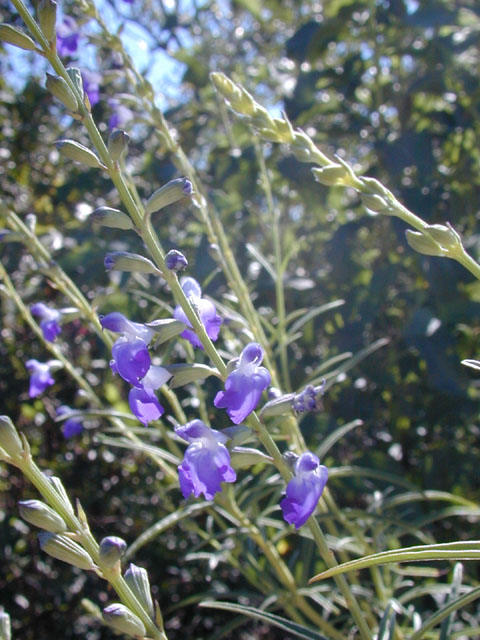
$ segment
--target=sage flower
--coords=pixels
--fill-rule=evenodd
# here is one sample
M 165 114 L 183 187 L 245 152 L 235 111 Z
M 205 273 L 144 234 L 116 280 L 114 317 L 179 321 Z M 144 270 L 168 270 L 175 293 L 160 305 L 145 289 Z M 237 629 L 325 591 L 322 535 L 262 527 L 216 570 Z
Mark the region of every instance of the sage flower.
M 164 412 L 164 408 L 160 404 L 156 395 L 152 389 L 146 388 L 133 387 L 130 391 L 128 399 L 130 408 L 132 412 L 145 426 L 150 422 L 159 419 Z
M 235 369 L 227 378 L 225 382 L 225 391 L 218 392 L 214 400 L 214 405 L 219 408 L 226 408 L 228 415 L 235 424 L 239 424 L 255 409 L 258 404 L 262 391 L 268 387 L 271 381 L 271 376 L 265 367 L 260 366 L 264 354 L 261 346 L 257 343 L 250 343 L 242 350 Z
M 62 428 L 61 428 L 63 436 L 68 439 L 72 437 L 76 436 L 82 433 L 84 429 L 83 423 L 79 420 L 73 417 L 71 418 L 67 418 L 62 424 Z M 59 416 L 63 415 L 72 411 L 72 409 L 66 405 L 62 405 L 56 409 L 56 415 Z
M 225 444 L 229 437 L 224 434 L 208 427 L 198 418 L 182 426 L 175 427 L 175 431 L 178 435 L 189 443 L 182 463 L 178 466 L 180 487 L 184 498 L 189 497 L 192 493 L 198 498 L 202 492 L 207 500 L 213 499 L 214 495 L 222 490 L 221 482 L 233 482 L 237 479 L 235 471 L 231 466 L 230 454 Z
M 314 453 L 307 451 L 297 458 L 294 464 L 294 476 L 288 483 L 286 489 L 286 496 L 280 503 L 284 519 L 290 524 L 294 524 L 297 529 L 301 527 L 314 512 L 325 487 L 328 477 L 328 471 L 326 467 L 320 464 L 318 457 Z
M 61 328 L 59 323 L 61 316 L 61 312 L 55 309 L 52 309 L 42 302 L 31 305 L 30 310 L 33 315 L 41 318 L 40 327 L 43 333 L 45 339 L 49 342 L 54 342 L 56 338 L 61 332 Z
M 197 312 L 209 338 L 213 341 L 217 340 L 222 320 L 219 315 L 217 315 L 215 307 L 212 302 L 201 297 L 202 293 L 199 283 L 193 277 L 185 277 L 181 282 L 182 289 L 192 305 Z M 182 338 L 186 339 L 195 347 L 203 349 L 203 346 L 194 331 L 190 329 L 186 329 L 180 335 Z M 174 318 L 183 322 L 190 327 L 192 326 L 183 309 L 178 304 L 174 311 Z
M 33 398 L 41 395 L 48 386 L 53 385 L 55 381 L 51 374 L 51 369 L 49 363 L 42 363 L 34 359 L 30 359 L 25 364 L 26 368 L 31 373 L 29 391 L 29 396 Z
M 77 52 L 80 35 L 79 27 L 74 19 L 70 16 L 65 16 L 62 22 L 59 23 L 56 30 L 57 34 L 57 50 L 60 56 L 69 56 Z

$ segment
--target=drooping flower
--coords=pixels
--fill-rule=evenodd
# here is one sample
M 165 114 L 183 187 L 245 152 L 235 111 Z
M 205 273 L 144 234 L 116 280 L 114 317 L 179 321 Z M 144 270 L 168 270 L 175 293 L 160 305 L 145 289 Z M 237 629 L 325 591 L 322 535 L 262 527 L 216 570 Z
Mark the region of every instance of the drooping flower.
M 184 269 L 188 266 L 188 262 L 184 254 L 176 250 L 170 250 L 165 257 L 165 264 L 168 269 L 176 272 Z
M 77 51 L 80 34 L 79 26 L 73 17 L 69 16 L 65 16 L 62 21 L 57 26 L 56 32 L 57 34 L 57 49 L 60 56 L 65 56 L 74 54 Z
M 45 363 L 41 363 L 35 359 L 29 359 L 25 364 L 26 368 L 31 373 L 29 391 L 29 396 L 32 398 L 39 396 L 48 386 L 53 385 L 55 381 L 51 374 L 51 366 L 49 362 Z
M 326 467 L 320 464 L 318 457 L 314 453 L 307 451 L 297 458 L 294 464 L 294 476 L 288 483 L 286 489 L 286 496 L 280 503 L 284 519 L 290 524 L 294 524 L 297 529 L 301 527 L 314 512 L 325 487 L 328 477 L 328 471 Z
M 307 385 L 303 391 L 294 395 L 292 402 L 292 407 L 294 411 L 299 413 L 304 412 L 314 412 L 322 410 L 322 403 L 321 398 L 327 381 L 323 380 L 322 384 L 316 387 L 312 385 Z
M 123 334 L 112 347 L 112 354 L 113 358 L 110 363 L 113 372 L 118 374 L 129 383 L 137 387 L 141 387 L 140 380 L 146 375 L 150 368 L 151 362 L 148 346 L 155 332 L 143 324 L 132 322 L 119 312 L 112 312 L 100 318 L 102 327 L 111 331 Z
M 63 436 L 68 439 L 82 433 L 84 429 L 83 423 L 79 420 L 73 417 L 65 420 L 62 424 L 62 428 L 61 428 Z M 56 415 L 59 416 L 63 415 L 72 411 L 72 409 L 66 405 L 62 405 L 56 409 Z
M 185 277 L 181 282 L 182 289 L 192 305 L 196 309 L 205 328 L 208 337 L 213 341 L 217 339 L 222 321 L 221 317 L 217 315 L 215 307 L 212 302 L 201 297 L 202 293 L 200 286 L 194 278 L 190 277 Z M 190 329 L 187 329 L 179 335 L 188 340 L 195 347 L 203 349 L 201 342 L 194 331 Z M 179 305 L 174 310 L 174 318 L 183 322 L 190 327 L 192 326 L 185 313 Z
M 145 425 L 152 421 L 159 419 L 164 412 L 164 408 L 160 404 L 156 395 L 152 389 L 134 387 L 130 390 L 128 399 L 130 408 L 133 414 Z
M 175 432 L 189 443 L 182 464 L 178 466 L 180 487 L 185 498 L 189 497 L 192 493 L 198 498 L 202 492 L 207 500 L 213 499 L 214 495 L 222 490 L 221 482 L 235 482 L 236 474 L 230 463 L 230 454 L 224 443 L 228 440 L 228 436 L 218 431 L 209 428 L 202 421 L 197 419 L 182 426 L 175 427 Z
M 32 314 L 41 318 L 40 327 L 46 340 L 52 343 L 61 332 L 61 328 L 59 323 L 61 316 L 61 312 L 55 309 L 52 309 L 42 302 L 31 305 L 30 310 Z
M 100 101 L 100 84 L 102 80 L 102 76 L 100 73 L 86 69 L 83 69 L 81 72 L 84 91 L 88 96 L 90 104 L 92 107 Z
M 226 408 L 228 415 L 235 424 L 241 423 L 256 407 L 259 401 L 262 391 L 268 387 L 271 381 L 271 376 L 265 367 L 260 366 L 263 359 L 263 349 L 258 343 L 249 343 L 242 351 L 235 369 L 227 378 L 225 382 L 225 391 L 218 392 L 214 400 L 214 405 L 219 408 Z

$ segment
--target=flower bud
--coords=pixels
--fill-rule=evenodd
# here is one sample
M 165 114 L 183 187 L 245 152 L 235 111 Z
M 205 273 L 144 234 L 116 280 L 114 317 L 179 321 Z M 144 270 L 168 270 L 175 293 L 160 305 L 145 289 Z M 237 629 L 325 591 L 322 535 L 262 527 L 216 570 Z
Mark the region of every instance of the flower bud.
M 350 176 L 346 168 L 339 164 L 331 164 L 322 168 L 313 168 L 312 170 L 315 180 L 326 186 L 345 185 L 350 185 Z
M 424 255 L 435 256 L 443 256 L 445 255 L 441 247 L 430 237 L 420 232 L 409 230 L 406 231 L 406 238 L 410 247 L 416 251 Z
M 155 345 L 161 344 L 182 333 L 188 326 L 184 323 L 175 319 L 170 318 L 168 319 L 160 319 L 144 324 L 148 327 L 154 330 L 156 334 L 155 339 Z
M 22 518 L 31 524 L 52 533 L 62 533 L 66 531 L 67 527 L 63 519 L 59 514 L 46 504 L 38 500 L 27 500 L 18 502 L 19 507 L 19 511 Z
M 292 413 L 292 402 L 295 394 L 287 394 L 282 396 L 274 398 L 266 403 L 260 411 L 260 415 L 262 418 L 283 415 Z
M 116 162 L 120 161 L 125 154 L 128 148 L 130 137 L 125 131 L 121 130 L 116 130 L 110 134 L 108 142 L 108 148 L 110 155 L 111 159 Z
M 428 225 L 426 229 L 431 238 L 445 249 L 456 249 L 461 247 L 461 239 L 459 235 L 448 222 L 447 226 L 438 224 L 432 225 Z
M 94 168 L 105 168 L 96 155 L 86 147 L 72 140 L 60 140 L 55 143 L 59 151 L 65 156 L 77 162 L 84 164 L 89 167 Z
M 11 631 L 10 618 L 9 614 L 5 612 L 3 608 L 0 608 L 0 640 L 11 640 Z
M 109 536 L 102 539 L 99 546 L 99 557 L 102 564 L 109 568 L 114 567 L 121 559 L 125 552 L 127 545 L 123 539 L 115 536 Z
M 150 590 L 150 585 L 147 571 L 145 569 L 134 564 L 130 564 L 124 575 L 124 578 L 131 590 L 135 595 L 138 600 L 148 612 L 153 619 L 154 611 L 153 602 Z
M 163 367 L 173 376 L 169 383 L 170 388 L 173 389 L 186 385 L 192 382 L 205 379 L 210 376 L 218 373 L 217 370 L 211 368 L 206 365 L 200 364 L 188 364 L 180 363 L 182 364 L 169 365 Z
M 93 570 L 95 566 L 91 557 L 81 546 L 67 537 L 53 533 L 49 533 L 43 532 L 38 535 L 40 546 L 44 552 L 55 558 L 84 570 Z
M 68 67 L 66 71 L 75 87 L 82 98 L 82 100 L 84 96 L 83 81 L 81 73 L 79 68 L 73 67 Z
M 176 250 L 171 250 L 166 254 L 165 261 L 166 267 L 170 270 L 177 272 L 184 269 L 188 266 L 188 262 L 184 254 Z
M 131 636 L 144 638 L 147 632 L 143 623 L 139 618 L 124 605 L 119 603 L 115 603 L 108 606 L 104 609 L 102 615 L 105 623 L 119 633 L 123 633 Z
M 55 76 L 47 72 L 46 88 L 59 100 L 64 104 L 66 108 L 73 112 L 77 111 L 78 107 L 77 99 L 64 79 L 58 76 Z
M 19 48 L 27 50 L 35 50 L 36 48 L 35 42 L 26 34 L 20 29 L 8 24 L 2 23 L 0 26 L 0 41 L 2 41 L 13 45 Z
M 105 268 L 109 271 L 114 270 L 130 272 L 150 273 L 158 275 L 162 274 L 149 259 L 136 254 L 125 252 L 113 252 L 107 254 L 104 261 Z
M 49 43 L 54 41 L 56 34 L 56 19 L 57 3 L 53 0 L 42 0 L 38 7 L 38 20 L 43 33 Z
M 251 95 L 240 85 L 233 82 L 224 74 L 220 72 L 213 72 L 209 75 L 211 80 L 218 92 L 222 94 L 225 99 L 229 102 L 233 110 L 242 115 L 247 116 L 253 116 L 259 107 Z
M 16 429 L 10 418 L 3 414 L 0 418 L 0 447 L 10 456 L 14 458 L 21 455 L 23 452 L 23 445 Z
M 47 476 L 47 479 L 54 488 L 58 494 L 62 501 L 64 507 L 74 516 L 74 510 L 66 491 L 60 478 L 53 476 Z
M 363 203 L 366 208 L 372 211 L 383 214 L 393 214 L 392 208 L 388 202 L 382 196 L 375 194 L 361 194 L 361 198 Z
M 95 225 L 126 230 L 132 229 L 134 226 L 130 217 L 121 211 L 106 206 L 102 206 L 94 210 L 90 216 L 90 219 Z
M 145 212 L 147 216 L 187 196 L 191 196 L 193 192 L 193 187 L 191 182 L 186 178 L 179 178 L 170 181 L 165 185 L 154 192 L 148 200 L 145 206 Z
M 253 448 L 241 447 L 235 447 L 231 452 L 230 456 L 231 460 L 231 464 L 233 468 L 238 469 L 246 468 L 261 463 L 266 463 L 270 464 L 273 463 L 273 458 Z

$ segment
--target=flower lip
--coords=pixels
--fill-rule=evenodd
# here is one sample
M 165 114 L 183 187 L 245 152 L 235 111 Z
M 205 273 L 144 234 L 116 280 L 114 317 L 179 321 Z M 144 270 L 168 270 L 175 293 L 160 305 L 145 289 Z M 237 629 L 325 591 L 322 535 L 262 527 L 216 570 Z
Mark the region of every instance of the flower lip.
M 197 298 L 201 298 L 202 292 L 201 288 L 198 282 L 194 278 L 190 277 L 184 277 L 181 282 L 181 286 L 187 298 L 195 297 Z
M 241 367 L 247 364 L 260 365 L 263 360 L 264 355 L 262 347 L 257 343 L 253 342 L 248 344 L 243 350 L 240 357 L 240 367 Z

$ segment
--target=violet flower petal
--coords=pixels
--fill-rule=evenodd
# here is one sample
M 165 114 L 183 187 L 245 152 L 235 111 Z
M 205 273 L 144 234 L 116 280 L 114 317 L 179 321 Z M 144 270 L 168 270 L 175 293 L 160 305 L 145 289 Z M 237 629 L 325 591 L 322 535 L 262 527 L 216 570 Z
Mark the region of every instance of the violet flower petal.
M 110 364 L 113 371 L 118 374 L 125 380 L 134 386 L 141 387 L 139 380 L 143 378 L 147 373 L 150 367 L 151 362 L 150 357 L 146 343 L 142 340 L 138 338 L 129 341 L 125 338 L 121 338 L 115 342 L 112 348 L 112 352 L 113 360 Z
M 243 350 L 237 363 L 237 367 L 227 378 L 225 382 L 225 391 L 218 392 L 214 400 L 214 405 L 219 408 L 225 408 L 232 421 L 236 424 L 240 424 L 257 406 L 262 392 L 271 384 L 271 377 L 267 369 L 259 365 L 263 359 L 263 351 L 259 343 L 250 343 Z
M 30 359 L 24 364 L 31 375 L 29 389 L 29 396 L 33 398 L 41 395 L 48 386 L 53 385 L 55 381 L 51 374 L 50 368 L 47 363 L 41 363 L 34 359 Z
M 288 483 L 286 489 L 286 496 L 280 503 L 284 519 L 290 524 L 294 524 L 297 529 L 303 525 L 314 512 L 325 487 L 328 477 L 328 471 L 326 467 L 320 464 L 317 456 L 310 452 L 306 452 L 299 457 L 295 463 L 295 475 Z
M 180 487 L 185 498 L 189 497 L 192 493 L 197 497 L 203 494 L 207 500 L 211 500 L 217 492 L 222 491 L 221 482 L 233 482 L 237 479 L 235 471 L 230 464 L 230 455 L 223 442 L 228 438 L 223 434 L 209 428 L 200 420 L 195 420 L 185 425 L 176 427 L 175 432 L 190 443 L 185 453 L 183 462 L 178 466 Z
M 221 316 L 217 315 L 215 307 L 212 302 L 201 297 L 202 292 L 199 284 L 193 277 L 187 277 L 181 280 L 182 289 L 193 305 L 198 311 L 200 319 L 204 326 L 208 337 L 213 341 L 217 340 L 222 322 Z M 194 347 L 202 349 L 204 348 L 195 332 L 191 329 L 186 329 L 179 335 L 183 338 L 188 340 Z M 183 322 L 189 327 L 192 326 L 183 309 L 178 304 L 173 313 L 174 318 Z
M 148 425 L 149 422 L 156 420 L 164 413 L 164 409 L 158 400 L 153 390 L 149 389 L 139 388 L 134 387 L 130 390 L 128 399 L 130 408 L 134 414 L 144 425 Z

